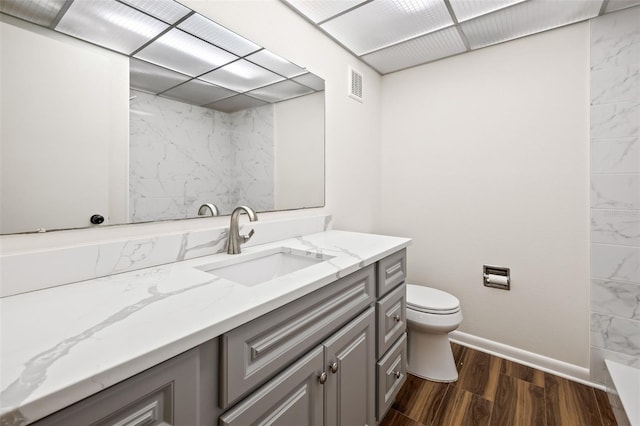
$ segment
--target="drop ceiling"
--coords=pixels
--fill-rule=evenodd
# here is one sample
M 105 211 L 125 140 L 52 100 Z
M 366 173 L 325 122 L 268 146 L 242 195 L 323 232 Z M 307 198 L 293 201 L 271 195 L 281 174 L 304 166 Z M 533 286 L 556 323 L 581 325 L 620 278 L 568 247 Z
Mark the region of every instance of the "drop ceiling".
M 330 37 L 383 75 L 411 67 L 585 20 L 604 14 L 640 4 L 640 0 L 281 0 Z
M 128 56 L 130 61 L 130 87 L 134 89 L 183 102 L 229 113 L 290 99 L 324 90 L 324 81 L 315 75 L 221 26 L 173 0 L 0 0 L 0 12 Z

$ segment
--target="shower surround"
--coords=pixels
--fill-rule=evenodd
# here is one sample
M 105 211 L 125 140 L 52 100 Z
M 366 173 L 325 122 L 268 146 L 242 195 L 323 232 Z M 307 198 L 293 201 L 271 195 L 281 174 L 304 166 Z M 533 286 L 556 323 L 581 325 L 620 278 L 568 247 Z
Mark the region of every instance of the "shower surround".
M 229 214 L 236 205 L 247 204 L 259 211 L 274 210 L 274 109 L 272 104 L 233 113 L 226 113 L 187 104 L 133 90 L 130 111 L 130 173 L 129 218 L 131 222 L 139 222 L 196 217 L 199 206 L 204 203 L 214 203 L 219 209 L 221 214 Z

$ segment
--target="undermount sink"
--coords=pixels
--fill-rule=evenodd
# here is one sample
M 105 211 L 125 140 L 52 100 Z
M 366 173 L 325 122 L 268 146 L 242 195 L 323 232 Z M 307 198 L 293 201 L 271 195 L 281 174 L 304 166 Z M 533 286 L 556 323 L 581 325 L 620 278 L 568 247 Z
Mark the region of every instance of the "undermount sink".
M 240 259 L 223 261 L 200 266 L 196 268 L 213 275 L 247 286 L 254 286 L 314 265 L 325 261 L 333 257 L 316 253 L 312 253 L 286 248 L 277 248 L 277 249 L 245 256 Z

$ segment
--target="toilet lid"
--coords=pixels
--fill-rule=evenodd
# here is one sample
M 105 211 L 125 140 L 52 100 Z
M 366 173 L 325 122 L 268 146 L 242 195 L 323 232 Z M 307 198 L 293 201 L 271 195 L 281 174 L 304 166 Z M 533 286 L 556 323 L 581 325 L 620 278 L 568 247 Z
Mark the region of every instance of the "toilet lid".
M 450 294 L 440 290 L 423 286 L 411 284 L 407 284 L 407 306 L 412 309 L 421 312 L 439 314 L 448 314 L 460 311 L 460 303 L 458 299 Z

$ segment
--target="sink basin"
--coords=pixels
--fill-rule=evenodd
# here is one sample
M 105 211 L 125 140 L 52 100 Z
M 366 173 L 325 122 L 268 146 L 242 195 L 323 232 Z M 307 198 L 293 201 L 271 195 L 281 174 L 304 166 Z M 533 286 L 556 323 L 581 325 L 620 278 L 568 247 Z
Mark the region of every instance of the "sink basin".
M 240 259 L 235 260 L 230 264 L 230 260 L 216 263 L 199 266 L 196 268 L 214 275 L 247 286 L 254 286 L 311 266 L 325 261 L 331 258 L 330 256 L 285 248 L 280 248 L 275 250 L 249 255 Z

